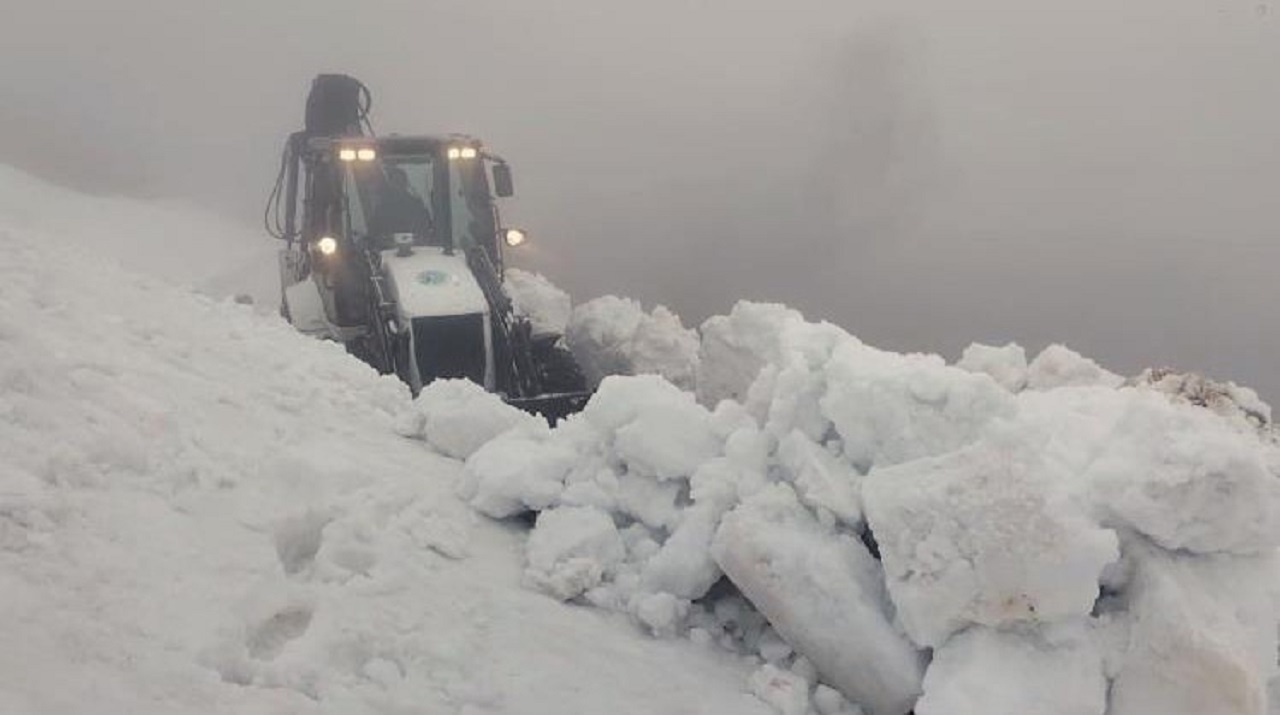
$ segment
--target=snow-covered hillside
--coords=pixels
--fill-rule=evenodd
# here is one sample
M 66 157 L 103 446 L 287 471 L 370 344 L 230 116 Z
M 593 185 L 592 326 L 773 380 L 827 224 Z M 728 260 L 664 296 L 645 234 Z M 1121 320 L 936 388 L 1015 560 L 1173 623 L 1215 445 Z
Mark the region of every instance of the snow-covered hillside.
M 1280 462 L 1269 409 L 1248 389 L 1160 369 L 1126 379 L 1059 345 L 1029 360 L 1019 346 L 972 346 L 954 366 L 935 356 L 886 353 L 779 305 L 742 304 L 690 331 L 671 313 L 612 296 L 577 307 L 538 275 L 510 275 L 519 308 L 566 337 L 600 387 L 587 409 L 552 429 L 467 382 L 434 382 L 416 399 L 331 345 L 302 338 L 275 316 L 218 296 L 249 291 L 271 308 L 270 282 L 244 265 L 270 264 L 270 245 L 188 208 L 75 196 L 9 172 L 0 176 L 0 514 L 0 713 L 777 713 L 792 715 L 1220 715 L 1274 715 L 1280 590 Z
M 645 639 L 623 619 L 565 605 L 522 587 L 524 538 L 518 529 L 478 518 L 452 495 L 461 465 L 395 433 L 395 416 L 410 403 L 406 389 L 347 357 L 339 347 L 303 338 L 276 318 L 157 279 L 155 273 L 190 283 L 225 274 L 263 247 L 230 240 L 233 229 L 186 209 L 78 196 L 6 172 L 0 198 L 0 537 L 0 714 L 233 713 L 768 713 L 768 708 L 746 692 L 750 667 L 732 656 L 686 642 Z M 112 265 L 119 261 L 151 276 L 134 275 Z

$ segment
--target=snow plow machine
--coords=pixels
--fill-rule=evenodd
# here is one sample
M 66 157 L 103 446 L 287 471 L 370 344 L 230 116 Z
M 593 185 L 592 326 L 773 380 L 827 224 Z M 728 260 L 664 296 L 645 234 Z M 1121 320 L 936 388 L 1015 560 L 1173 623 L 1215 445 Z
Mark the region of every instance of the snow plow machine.
M 369 118 L 371 96 L 367 87 L 352 77 L 334 74 L 315 77 L 307 100 L 304 129 L 289 136 L 264 217 L 268 232 L 287 243 L 279 253 L 282 315 L 303 333 L 343 343 L 349 352 L 385 374 L 396 374 L 416 394 L 430 381 L 441 378 L 467 378 L 502 396 L 508 403 L 554 421 L 581 409 L 589 396 L 580 370 L 558 335 L 533 335 L 530 320 L 517 313 L 503 283 L 504 247 L 516 247 L 526 240 L 522 230 L 501 227 L 495 199 L 514 195 L 511 171 L 506 162 L 469 136 L 374 136 Z

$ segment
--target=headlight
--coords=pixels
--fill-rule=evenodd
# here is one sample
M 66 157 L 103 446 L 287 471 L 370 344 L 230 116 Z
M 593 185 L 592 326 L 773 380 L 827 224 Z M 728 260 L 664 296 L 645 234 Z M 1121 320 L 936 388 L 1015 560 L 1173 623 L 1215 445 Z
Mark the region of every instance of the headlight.
M 337 242 L 334 238 L 327 236 L 320 238 L 316 243 L 316 247 L 322 255 L 328 256 L 334 254 L 337 249 Z
M 375 149 L 371 147 L 341 147 L 338 152 L 338 157 L 341 162 L 353 162 L 358 160 L 364 162 L 370 162 L 376 159 L 377 153 Z
M 465 159 L 474 159 L 478 157 L 479 153 L 477 148 L 472 146 L 453 146 L 448 149 L 447 155 L 450 160 Z
M 505 243 L 511 247 L 516 247 L 521 245 L 527 241 L 527 235 L 523 230 L 517 229 L 507 229 L 503 231 Z

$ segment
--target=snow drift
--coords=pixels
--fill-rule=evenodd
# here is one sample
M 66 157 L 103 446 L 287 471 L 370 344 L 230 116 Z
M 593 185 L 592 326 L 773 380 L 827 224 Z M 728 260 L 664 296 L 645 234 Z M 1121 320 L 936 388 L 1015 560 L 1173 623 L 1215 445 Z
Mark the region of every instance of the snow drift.
M 451 494 L 461 465 L 395 433 L 428 430 L 433 449 L 462 456 L 488 435 L 478 427 L 498 420 L 486 395 L 459 389 L 440 395 L 477 418 L 468 424 L 459 413 L 412 411 L 405 387 L 378 375 L 334 345 L 303 338 L 278 318 L 192 292 L 200 256 L 178 229 L 213 240 L 225 232 L 198 212 L 65 193 L 6 171 L 0 176 L 0 435 L 0 712 L 28 715 L 237 713 L 374 715 L 592 712 L 764 714 L 769 709 L 746 691 L 750 668 L 734 658 L 687 642 L 651 642 L 617 619 L 591 618 L 521 587 L 523 540 L 503 526 L 483 521 Z M 227 266 L 214 255 L 202 267 L 220 275 Z M 120 269 L 117 262 L 154 274 L 146 278 Z M 233 269 L 227 288 L 243 290 Z
M 587 409 L 555 429 L 519 425 L 483 445 L 467 461 L 460 494 L 493 518 L 540 511 L 528 545 L 526 582 L 548 594 L 624 612 L 655 634 L 679 634 L 757 656 L 763 665 L 752 683 L 758 695 L 786 714 L 852 707 L 832 694 L 830 685 L 871 715 L 922 715 L 1198 713 L 1263 715 L 1268 712 L 1268 683 L 1276 678 L 1280 478 L 1269 410 L 1247 389 L 1161 371 L 1127 381 L 1062 346 L 1051 346 L 1030 362 L 1018 346 L 970 348 L 955 367 L 931 355 L 899 355 L 870 348 L 834 325 L 810 323 L 783 306 L 745 304 L 702 325 L 693 391 L 683 390 L 657 375 L 605 377 Z M 602 363 L 629 365 L 614 344 L 579 342 L 577 349 L 604 352 Z M 759 615 L 743 622 L 744 596 Z M 684 330 L 673 326 L 669 340 L 683 340 Z

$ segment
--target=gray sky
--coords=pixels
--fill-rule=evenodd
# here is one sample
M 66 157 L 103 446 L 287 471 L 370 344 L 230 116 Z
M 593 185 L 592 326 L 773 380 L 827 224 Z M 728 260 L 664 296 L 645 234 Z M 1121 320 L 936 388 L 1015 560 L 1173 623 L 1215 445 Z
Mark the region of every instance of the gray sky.
M 1032 350 L 1060 340 L 1128 374 L 1153 363 L 1200 370 L 1255 386 L 1269 398 L 1280 398 L 1280 329 L 1272 312 L 1280 247 L 1280 5 L 1249 0 L 916 0 L 632 2 L 503 0 L 338 2 L 15 0 L 0 29 L 0 159 L 66 184 L 103 192 L 190 198 L 255 224 L 285 135 L 298 126 L 310 77 L 340 70 L 361 77 L 374 91 L 376 125 L 381 131 L 474 133 L 514 162 L 520 197 L 505 215 L 535 236 L 521 262 L 545 272 L 580 298 L 614 292 L 668 305 L 694 323 L 742 298 L 783 301 L 887 348 L 937 351 L 954 358 L 967 342 L 1017 340 Z

